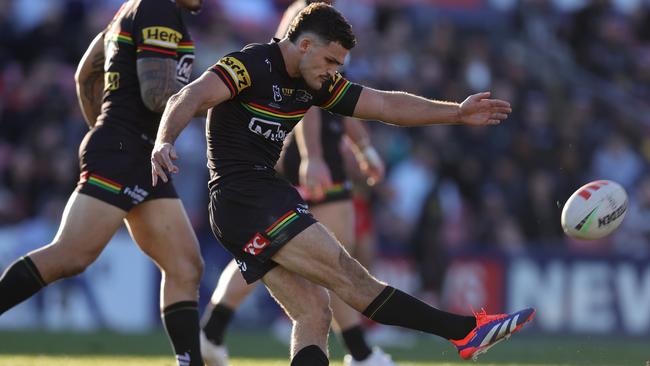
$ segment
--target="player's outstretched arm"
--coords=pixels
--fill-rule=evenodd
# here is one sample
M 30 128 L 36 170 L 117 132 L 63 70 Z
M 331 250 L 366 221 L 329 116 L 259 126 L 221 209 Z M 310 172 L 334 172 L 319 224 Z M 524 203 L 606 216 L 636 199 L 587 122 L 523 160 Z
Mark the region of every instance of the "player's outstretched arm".
M 459 103 L 431 100 L 401 91 L 381 91 L 364 87 L 355 108 L 354 117 L 365 119 L 379 120 L 391 124 L 403 126 L 416 126 L 436 124 L 464 124 L 477 126 L 498 124 L 507 117 L 511 110 L 510 103 L 497 99 L 489 99 L 491 92 L 484 92 L 468 96 L 462 103 Z
M 209 109 L 231 98 L 230 91 L 220 78 L 211 72 L 206 72 L 196 80 L 184 87 L 180 91 L 169 98 L 161 120 L 151 158 L 152 168 L 152 184 L 155 186 L 159 177 L 165 182 L 168 180 L 165 171 L 172 173 L 178 173 L 178 168 L 171 162 L 178 158 L 173 145 L 178 136 L 197 112 Z
M 82 57 L 75 73 L 75 80 L 77 96 L 82 114 L 87 124 L 90 128 L 94 127 L 97 118 L 101 112 L 101 105 L 103 96 L 104 82 L 104 63 L 105 59 L 104 50 L 104 32 L 101 32 L 95 37 Z

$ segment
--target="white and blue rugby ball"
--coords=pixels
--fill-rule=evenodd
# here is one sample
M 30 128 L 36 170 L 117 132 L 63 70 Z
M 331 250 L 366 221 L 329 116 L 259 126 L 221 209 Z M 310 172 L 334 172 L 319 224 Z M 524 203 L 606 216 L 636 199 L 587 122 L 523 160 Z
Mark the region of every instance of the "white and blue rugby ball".
M 596 180 L 581 187 L 568 199 L 563 208 L 561 218 L 561 224 L 566 234 L 572 238 L 590 240 L 600 239 L 610 234 L 619 227 L 625 216 L 628 205 L 628 198 L 625 189 L 617 183 L 609 180 Z

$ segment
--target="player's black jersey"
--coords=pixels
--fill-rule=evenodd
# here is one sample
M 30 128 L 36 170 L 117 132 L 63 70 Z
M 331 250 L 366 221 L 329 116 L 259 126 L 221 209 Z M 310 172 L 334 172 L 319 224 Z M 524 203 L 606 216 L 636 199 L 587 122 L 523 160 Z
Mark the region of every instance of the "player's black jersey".
M 194 56 L 194 46 L 183 20 L 182 11 L 173 0 L 130 0 L 123 4 L 106 31 L 104 38 L 105 60 L 104 70 L 105 86 L 101 114 L 98 119 L 98 124 L 117 124 L 152 141 L 156 135 L 161 115 L 148 109 L 141 98 L 136 61 L 146 57 L 169 58 L 177 60 L 177 80 L 185 85 L 189 82 Z
M 241 169 L 273 169 L 279 157 L 285 137 L 302 118 L 309 108 L 314 105 L 341 115 L 352 115 L 362 89 L 360 85 L 349 82 L 338 73 L 318 91 L 311 89 L 302 78 L 292 78 L 288 75 L 277 39 L 268 44 L 253 44 L 222 58 L 210 70 L 223 80 L 230 90 L 232 98 L 210 110 L 207 129 L 208 151 L 208 166 L 211 172 L 211 186 L 230 171 Z

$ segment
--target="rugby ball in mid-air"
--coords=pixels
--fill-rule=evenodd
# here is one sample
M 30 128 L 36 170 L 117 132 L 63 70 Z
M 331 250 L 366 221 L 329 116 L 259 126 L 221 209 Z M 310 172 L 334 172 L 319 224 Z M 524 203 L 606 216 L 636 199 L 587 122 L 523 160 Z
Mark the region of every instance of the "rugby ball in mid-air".
M 617 183 L 609 180 L 597 180 L 589 183 L 581 187 L 568 199 L 563 208 L 561 218 L 561 224 L 566 234 L 572 238 L 590 240 L 603 238 L 613 232 L 621 223 L 627 211 L 628 201 L 625 189 Z

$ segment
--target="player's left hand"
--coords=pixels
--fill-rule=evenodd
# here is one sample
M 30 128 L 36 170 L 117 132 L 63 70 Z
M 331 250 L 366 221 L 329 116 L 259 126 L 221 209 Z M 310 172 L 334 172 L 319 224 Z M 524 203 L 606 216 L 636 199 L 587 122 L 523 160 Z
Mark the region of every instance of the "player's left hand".
M 459 110 L 459 122 L 463 124 L 475 126 L 496 125 L 507 118 L 512 111 L 510 104 L 506 101 L 495 99 L 489 99 L 491 92 L 483 92 L 477 94 L 471 95 L 464 100 L 460 105 Z
M 170 173 L 178 173 L 179 171 L 178 167 L 173 164 L 171 160 L 177 160 L 178 156 L 173 145 L 170 143 L 160 143 L 156 142 L 151 155 L 152 179 L 152 185 L 156 186 L 159 177 L 165 184 L 168 180 L 165 170 Z

